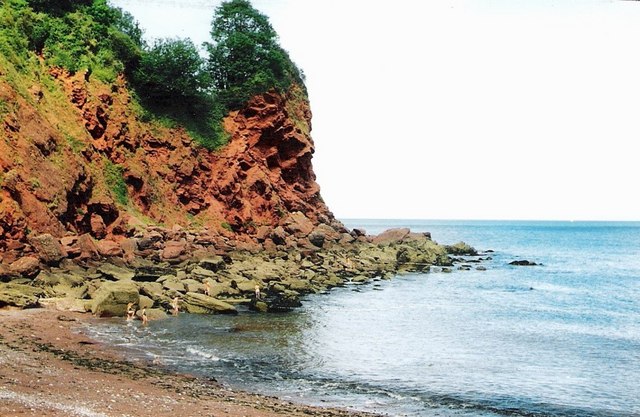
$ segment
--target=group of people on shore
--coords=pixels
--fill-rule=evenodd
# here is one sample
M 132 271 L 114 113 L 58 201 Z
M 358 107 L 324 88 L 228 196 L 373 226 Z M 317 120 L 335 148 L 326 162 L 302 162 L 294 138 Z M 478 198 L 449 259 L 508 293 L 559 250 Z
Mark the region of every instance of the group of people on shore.
M 135 303 L 130 302 L 127 306 L 126 313 L 126 317 L 127 321 L 135 320 L 136 314 Z M 172 315 L 177 316 L 180 311 L 180 298 L 177 296 L 172 299 L 171 305 L 172 311 L 171 309 Z M 146 311 L 146 306 L 143 306 L 140 315 L 140 319 L 143 325 L 148 325 L 148 317 Z M 254 292 L 256 301 L 261 300 L 261 295 L 260 286 L 256 284 Z M 204 292 L 206 296 L 210 296 L 211 288 L 209 282 L 205 282 Z
M 133 320 L 136 318 L 136 314 L 135 303 L 130 302 L 127 306 L 126 317 L 127 321 Z M 172 311 L 172 315 L 177 316 L 180 310 L 180 298 L 177 296 L 173 298 L 171 303 Z M 146 311 L 146 306 L 143 306 L 140 314 L 140 318 L 143 325 L 148 324 L 148 317 Z
M 126 317 L 127 321 L 135 320 L 136 316 L 136 312 L 135 303 L 134 303 L 129 302 L 127 306 Z M 144 325 L 148 324 L 148 317 L 146 311 L 146 307 L 143 307 L 140 314 L 140 320 L 142 320 L 142 324 Z

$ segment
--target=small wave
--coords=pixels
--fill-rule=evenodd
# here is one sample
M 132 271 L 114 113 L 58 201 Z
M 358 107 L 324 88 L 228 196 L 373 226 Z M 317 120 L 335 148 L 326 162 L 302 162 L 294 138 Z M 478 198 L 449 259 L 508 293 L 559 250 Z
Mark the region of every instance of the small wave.
M 209 350 L 193 347 L 191 346 L 186 349 L 187 353 L 206 359 L 214 361 L 219 361 L 222 359 Z

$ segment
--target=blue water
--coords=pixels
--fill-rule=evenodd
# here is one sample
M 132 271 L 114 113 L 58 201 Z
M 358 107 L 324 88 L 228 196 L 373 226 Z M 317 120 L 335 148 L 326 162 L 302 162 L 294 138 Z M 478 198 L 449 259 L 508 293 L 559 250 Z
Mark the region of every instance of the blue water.
M 374 234 L 390 227 L 409 227 L 414 231 L 430 231 L 435 241 L 449 245 L 462 240 L 481 250 L 492 250 L 491 259 L 482 263 L 488 269 L 405 275 L 390 280 L 332 290 L 331 294 L 307 296 L 301 309 L 282 315 L 244 314 L 236 317 L 184 315 L 144 327 L 114 319 L 92 329 L 97 337 L 128 348 L 134 357 L 154 360 L 172 368 L 215 378 L 228 385 L 310 404 L 351 408 L 393 415 L 437 416 L 640 416 L 640 222 L 607 223 L 601 222 L 385 221 L 345 220 L 347 227 L 361 227 Z M 543 265 L 531 267 L 508 266 L 508 262 L 523 258 Z

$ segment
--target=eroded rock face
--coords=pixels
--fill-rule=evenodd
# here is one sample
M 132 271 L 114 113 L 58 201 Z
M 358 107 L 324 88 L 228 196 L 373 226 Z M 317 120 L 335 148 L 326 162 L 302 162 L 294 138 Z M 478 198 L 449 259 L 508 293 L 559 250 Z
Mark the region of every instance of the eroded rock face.
M 224 121 L 230 140 L 222 149 L 212 152 L 197 145 L 183 129 L 158 128 L 142 122 L 130 105 L 132 101 L 124 77 L 106 86 L 82 72 L 73 75 L 56 68 L 48 70 L 57 88 L 68 97 L 67 104 L 48 100 L 49 90 L 33 86 L 42 94 L 40 107 L 17 92 L 8 83 L 0 81 L 0 99 L 13 105 L 0 124 L 5 141 L 0 141 L 0 251 L 7 251 L 7 241 L 27 242 L 26 230 L 59 238 L 69 233 L 116 241 L 134 235 L 142 224 L 141 216 L 169 225 L 190 223 L 194 216 L 199 216 L 199 222 L 224 235 L 232 229 L 233 233 L 254 236 L 259 234 L 268 241 L 269 230 L 280 224 L 297 239 L 304 238 L 320 223 L 342 228 L 322 200 L 311 162 L 315 147 L 311 138 L 311 113 L 307 98 L 301 88 L 294 86 L 287 95 L 271 92 L 254 97 L 243 109 L 230 113 Z M 80 251 L 74 249 L 71 255 L 86 258 L 93 258 L 96 250 Z M 244 240 L 243 245 L 252 246 L 255 242 Z
M 300 91 L 295 89 L 287 96 L 271 92 L 253 98 L 244 109 L 231 113 L 225 120 L 225 126 L 231 137 L 229 144 L 212 159 L 212 196 L 216 199 L 211 205 L 220 207 L 229 223 L 235 230 L 256 233 L 256 227 L 263 225 L 274 226 L 285 222 L 290 233 L 306 235 L 323 219 L 333 219 L 333 215 L 321 199 L 320 188 L 316 182 L 311 163 L 314 147 L 310 134 L 311 126 L 311 114 L 307 100 L 299 97 Z

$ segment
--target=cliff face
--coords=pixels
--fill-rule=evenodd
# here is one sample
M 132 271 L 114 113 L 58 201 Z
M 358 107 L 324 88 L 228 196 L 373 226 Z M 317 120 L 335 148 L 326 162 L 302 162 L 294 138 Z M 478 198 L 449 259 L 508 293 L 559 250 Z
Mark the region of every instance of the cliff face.
M 244 109 L 230 114 L 225 121 L 226 130 L 232 134 L 229 144 L 212 158 L 212 190 L 209 194 L 217 211 L 224 212 L 228 221 L 238 229 L 248 225 L 248 232 L 256 225 L 277 225 L 288 213 L 301 212 L 314 223 L 327 223 L 333 218 L 320 196 L 320 190 L 315 178 L 311 162 L 314 147 L 310 136 L 311 114 L 307 100 L 294 96 L 299 90 L 294 90 L 287 96 L 270 93 L 252 99 Z
M 325 223 L 341 228 L 321 199 L 311 162 L 314 147 L 310 135 L 311 114 L 308 102 L 300 90 L 294 87 L 288 94 L 267 93 L 252 99 L 244 109 L 228 114 L 224 125 L 230 136 L 229 143 L 218 151 L 209 151 L 196 145 L 185 131 L 150 119 L 135 105 L 122 78 L 111 84 L 101 83 L 82 73 L 72 76 L 61 70 L 41 67 L 33 78 L 16 81 L 6 69 L 0 68 L 0 145 L 0 250 L 8 250 L 25 242 L 29 233 L 49 233 L 55 236 L 90 233 L 94 238 L 129 236 L 145 224 L 180 225 L 229 233 L 230 228 L 238 235 L 253 236 L 264 226 L 274 227 L 291 222 L 291 216 L 314 225 Z

